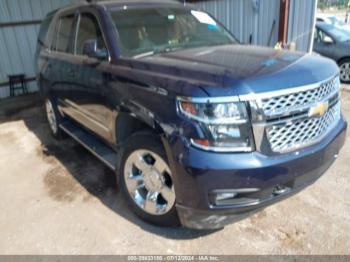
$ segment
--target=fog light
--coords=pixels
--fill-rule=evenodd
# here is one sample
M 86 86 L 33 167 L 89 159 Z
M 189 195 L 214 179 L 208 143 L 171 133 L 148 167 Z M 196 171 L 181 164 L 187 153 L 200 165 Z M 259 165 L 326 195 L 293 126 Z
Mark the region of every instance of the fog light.
M 243 205 L 247 205 L 257 203 L 259 200 L 254 197 L 249 196 L 259 191 L 259 189 L 255 188 L 243 188 L 241 189 L 235 189 L 219 190 L 215 190 L 209 193 L 209 199 L 212 206 L 226 206 Z
M 219 193 L 217 194 L 216 194 L 215 198 L 216 202 L 224 200 L 231 199 L 237 196 L 239 194 L 237 193 Z

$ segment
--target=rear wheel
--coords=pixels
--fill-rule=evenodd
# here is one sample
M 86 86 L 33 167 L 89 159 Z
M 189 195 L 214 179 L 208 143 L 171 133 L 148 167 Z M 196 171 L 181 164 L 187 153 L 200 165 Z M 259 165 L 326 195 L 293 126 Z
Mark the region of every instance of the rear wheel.
M 139 217 L 150 223 L 162 226 L 175 226 L 179 225 L 175 204 L 176 199 L 173 181 L 173 177 L 166 158 L 162 145 L 155 135 L 151 134 L 140 133 L 132 136 L 124 148 L 119 173 L 120 185 L 123 192 L 131 207 Z
M 349 58 L 341 61 L 339 65 L 340 69 L 340 78 L 341 82 L 348 84 L 350 84 L 350 58 Z
M 50 129 L 52 133 L 55 138 L 61 138 L 62 136 L 62 131 L 59 127 L 60 121 L 61 121 L 61 117 L 59 114 L 55 104 L 51 99 L 47 98 L 45 102 L 45 106 L 47 118 L 50 128 Z

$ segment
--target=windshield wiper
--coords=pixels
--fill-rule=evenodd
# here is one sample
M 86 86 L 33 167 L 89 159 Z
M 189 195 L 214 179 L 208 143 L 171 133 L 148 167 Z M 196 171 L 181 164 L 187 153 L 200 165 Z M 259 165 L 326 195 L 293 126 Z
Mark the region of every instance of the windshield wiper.
M 184 48 L 185 46 L 180 45 L 178 46 L 168 46 L 160 48 L 156 48 L 154 51 L 154 54 L 161 54 L 173 52 Z
M 133 58 L 137 59 L 145 57 L 154 55 L 154 51 L 146 51 L 148 52 L 141 53 L 137 55 L 133 56 Z
M 231 43 L 222 42 L 210 43 L 196 42 L 198 43 L 186 44 L 181 44 L 173 46 L 168 45 L 164 46 L 157 47 L 152 50 L 147 51 L 134 56 L 134 58 L 138 59 L 141 58 L 158 54 L 161 54 L 168 53 L 176 51 L 187 48 L 206 47 L 213 46 L 217 46 L 229 44 Z
M 170 46 L 166 46 L 164 47 L 156 48 L 150 51 L 145 52 L 134 56 L 134 58 L 138 59 L 141 58 L 158 54 L 162 54 L 172 52 L 181 49 L 185 48 L 181 46 L 172 47 Z

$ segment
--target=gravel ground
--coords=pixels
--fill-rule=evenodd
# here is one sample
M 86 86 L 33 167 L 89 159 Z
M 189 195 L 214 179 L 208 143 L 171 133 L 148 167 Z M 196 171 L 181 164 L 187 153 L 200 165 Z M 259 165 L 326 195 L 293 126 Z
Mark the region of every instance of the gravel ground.
M 215 232 L 205 232 L 182 229 L 170 229 L 158 228 L 144 223 L 129 212 L 121 195 L 115 187 L 114 175 L 85 150 L 69 138 L 58 142 L 51 138 L 43 111 L 40 107 L 34 107 L 10 116 L 0 116 L 0 240 L 0 254 L 179 254 L 350 254 L 350 143 L 349 136 L 338 160 L 328 172 L 315 184 L 298 194 L 282 202 L 267 208 L 251 217 Z M 343 93 L 343 106 L 346 117 L 350 121 L 350 92 L 345 89 Z

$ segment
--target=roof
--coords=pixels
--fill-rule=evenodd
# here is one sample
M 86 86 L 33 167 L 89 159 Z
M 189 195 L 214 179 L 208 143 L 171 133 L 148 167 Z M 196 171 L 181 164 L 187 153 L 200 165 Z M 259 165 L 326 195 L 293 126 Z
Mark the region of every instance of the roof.
M 132 7 L 136 7 L 159 6 L 183 6 L 183 4 L 181 0 L 106 0 L 102 1 L 94 0 L 89 1 L 85 0 L 72 5 L 66 6 L 62 8 L 55 10 L 55 12 L 59 11 L 63 12 L 73 10 L 82 6 L 95 5 L 104 6 L 102 7 L 111 8 L 120 8 L 126 6 Z
M 128 6 L 138 6 L 157 5 L 162 5 L 160 6 L 169 5 L 183 5 L 183 3 L 181 1 L 177 0 L 111 0 L 109 1 L 100 1 L 96 2 L 97 4 L 105 6 L 109 8 L 113 7 Z

